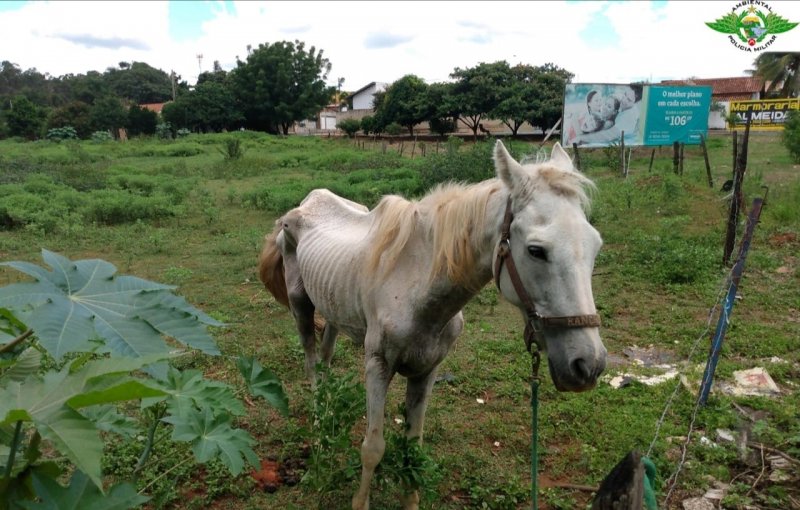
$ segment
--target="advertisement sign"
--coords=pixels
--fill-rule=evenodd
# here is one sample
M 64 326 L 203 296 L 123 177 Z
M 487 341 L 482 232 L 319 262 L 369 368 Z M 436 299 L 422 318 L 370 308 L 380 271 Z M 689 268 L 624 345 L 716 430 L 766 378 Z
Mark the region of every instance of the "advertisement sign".
M 732 128 L 739 127 L 743 128 L 746 124 L 748 117 L 751 119 L 751 129 L 781 129 L 790 111 L 800 109 L 800 98 L 786 98 L 782 99 L 730 101 L 729 110 L 735 117 L 735 124 Z
M 603 147 L 619 143 L 624 138 L 626 146 L 659 145 L 669 145 L 676 141 L 686 144 L 700 144 L 700 135 L 707 135 L 709 110 L 711 102 L 711 87 L 685 86 L 681 87 L 635 84 L 566 84 L 565 94 L 562 139 L 562 145 L 571 147 L 574 143 L 587 147 Z

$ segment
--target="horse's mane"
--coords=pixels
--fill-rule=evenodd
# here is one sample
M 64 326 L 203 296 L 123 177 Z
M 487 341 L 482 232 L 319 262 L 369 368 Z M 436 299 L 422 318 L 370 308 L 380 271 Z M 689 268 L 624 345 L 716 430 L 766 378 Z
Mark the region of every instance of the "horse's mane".
M 390 272 L 396 265 L 401 253 L 415 232 L 431 238 L 433 243 L 431 278 L 444 273 L 451 281 L 465 285 L 472 285 L 471 278 L 476 261 L 475 256 L 487 234 L 486 229 L 492 222 L 485 221 L 487 203 L 492 194 L 499 192 L 505 187 L 499 179 L 491 179 L 475 184 L 447 183 L 440 184 L 419 200 L 411 201 L 396 195 L 385 196 L 373 210 L 375 217 L 371 229 L 375 236 L 373 249 L 367 269 L 373 274 Z M 577 201 L 584 210 L 588 210 L 591 200 L 588 191 L 595 189 L 592 181 L 578 172 L 569 172 L 546 164 L 527 165 L 529 177 L 514 196 L 527 201 L 538 190 L 546 187 L 554 193 Z

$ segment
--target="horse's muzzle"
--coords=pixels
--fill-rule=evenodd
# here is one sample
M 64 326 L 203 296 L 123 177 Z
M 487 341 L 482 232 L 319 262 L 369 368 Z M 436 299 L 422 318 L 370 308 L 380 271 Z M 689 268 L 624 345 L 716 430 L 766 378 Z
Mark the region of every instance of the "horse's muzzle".
M 596 359 L 578 358 L 571 360 L 565 370 L 558 370 L 555 365 L 551 360 L 549 364 L 551 376 L 557 391 L 581 392 L 593 389 L 596 385 L 598 379 L 606 367 L 606 352 L 604 348 L 603 351 Z

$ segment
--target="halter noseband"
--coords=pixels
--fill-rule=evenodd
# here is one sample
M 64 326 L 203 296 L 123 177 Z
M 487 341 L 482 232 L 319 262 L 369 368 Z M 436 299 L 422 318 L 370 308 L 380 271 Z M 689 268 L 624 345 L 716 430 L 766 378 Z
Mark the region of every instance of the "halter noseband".
M 512 284 L 519 298 L 522 302 L 527 318 L 524 335 L 527 350 L 531 352 L 531 347 L 534 342 L 539 350 L 544 348 L 541 335 L 544 329 L 569 328 L 578 328 L 599 327 L 601 323 L 599 315 L 594 314 L 546 317 L 540 315 L 536 310 L 535 304 L 523 285 L 512 256 L 510 246 L 510 227 L 513 217 L 511 206 L 511 197 L 509 197 L 507 204 L 501 229 L 501 235 L 494 270 L 494 279 L 499 291 L 500 289 L 500 274 L 505 263 Z

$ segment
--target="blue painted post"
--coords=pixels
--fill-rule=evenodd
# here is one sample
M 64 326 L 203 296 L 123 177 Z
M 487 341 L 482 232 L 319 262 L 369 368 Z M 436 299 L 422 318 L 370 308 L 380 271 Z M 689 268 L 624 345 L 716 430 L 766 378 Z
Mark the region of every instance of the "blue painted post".
M 736 294 L 744 268 L 745 259 L 754 233 L 755 227 L 759 220 L 763 202 L 763 198 L 755 198 L 753 202 L 737 260 L 732 271 L 731 281 L 723 304 L 718 323 L 712 342 L 710 353 L 704 373 L 698 398 L 700 405 L 705 405 L 713 382 L 713 376 L 715 371 L 725 335 L 734 304 Z

